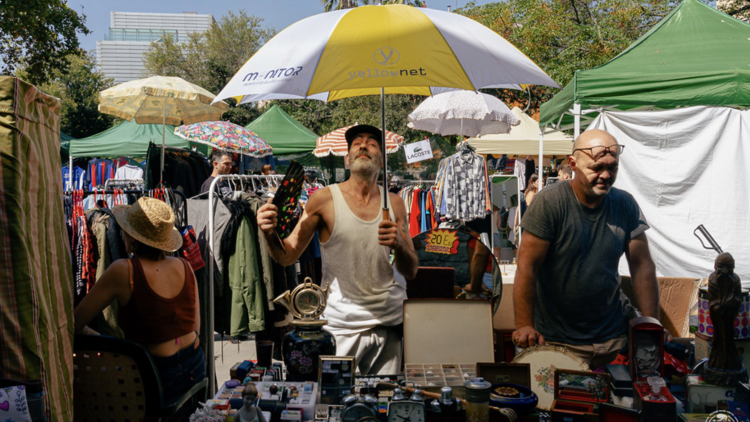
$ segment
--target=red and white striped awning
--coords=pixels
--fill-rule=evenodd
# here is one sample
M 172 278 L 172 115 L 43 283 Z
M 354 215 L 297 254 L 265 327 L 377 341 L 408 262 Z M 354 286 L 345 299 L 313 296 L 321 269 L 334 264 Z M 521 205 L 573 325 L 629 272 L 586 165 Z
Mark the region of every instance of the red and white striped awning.
M 348 145 L 345 138 L 345 132 L 354 125 L 340 128 L 316 139 L 316 147 L 313 153 L 316 157 L 324 157 L 332 154 L 336 156 L 344 156 L 348 155 Z M 397 134 L 386 130 L 386 152 L 390 154 L 398 151 L 403 141 L 403 136 Z

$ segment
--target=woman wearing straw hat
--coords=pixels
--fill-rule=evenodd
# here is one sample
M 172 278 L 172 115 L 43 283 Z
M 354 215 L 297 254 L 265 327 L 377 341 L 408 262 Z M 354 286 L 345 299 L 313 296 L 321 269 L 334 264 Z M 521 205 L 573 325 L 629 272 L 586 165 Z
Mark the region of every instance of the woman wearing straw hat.
M 133 258 L 114 261 L 75 309 L 75 323 L 76 333 L 82 333 L 90 321 L 115 299 L 119 302 L 118 322 L 128 340 L 143 344 L 153 357 L 160 374 L 165 400 L 173 398 L 205 377 L 205 358 L 197 336 L 200 326 L 198 292 L 194 274 L 187 260 L 165 256 L 167 252 L 174 252 L 182 246 L 182 237 L 174 226 L 174 214 L 167 204 L 155 198 L 140 198 L 135 204 L 128 206 L 118 206 L 113 208 L 114 217 L 122 230 L 126 248 Z

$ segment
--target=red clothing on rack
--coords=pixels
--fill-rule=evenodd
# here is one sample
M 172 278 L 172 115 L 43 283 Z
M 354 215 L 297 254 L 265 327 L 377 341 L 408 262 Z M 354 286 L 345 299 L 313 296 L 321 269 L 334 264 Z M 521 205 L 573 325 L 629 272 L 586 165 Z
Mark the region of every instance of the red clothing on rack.
M 419 188 L 415 188 L 412 195 L 412 202 L 409 220 L 409 233 L 412 238 L 417 235 L 421 232 L 420 227 L 420 218 L 421 212 L 419 204 L 419 194 L 420 190 Z

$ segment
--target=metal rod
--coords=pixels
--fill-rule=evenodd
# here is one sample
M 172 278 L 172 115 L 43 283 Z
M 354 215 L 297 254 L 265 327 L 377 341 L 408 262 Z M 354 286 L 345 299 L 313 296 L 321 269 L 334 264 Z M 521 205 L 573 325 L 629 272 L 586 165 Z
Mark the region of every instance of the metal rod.
M 163 121 L 162 134 L 163 136 L 161 153 L 160 174 L 160 184 L 164 183 L 163 182 L 164 161 L 165 159 L 165 136 L 166 114 L 166 96 L 163 100 Z
M 702 246 L 706 249 L 711 249 L 715 250 L 718 254 L 722 254 L 723 250 L 716 241 L 701 223 L 693 232 L 696 237 L 701 241 Z M 702 239 L 698 236 L 697 231 L 699 231 L 704 236 L 711 246 L 712 247 L 708 247 L 704 244 Z
M 381 113 L 382 135 L 382 141 L 381 148 L 383 164 L 383 190 L 384 202 L 383 209 L 385 212 L 388 208 L 388 203 L 387 174 L 387 165 L 386 142 L 386 121 L 385 112 L 384 91 L 384 87 L 381 87 Z

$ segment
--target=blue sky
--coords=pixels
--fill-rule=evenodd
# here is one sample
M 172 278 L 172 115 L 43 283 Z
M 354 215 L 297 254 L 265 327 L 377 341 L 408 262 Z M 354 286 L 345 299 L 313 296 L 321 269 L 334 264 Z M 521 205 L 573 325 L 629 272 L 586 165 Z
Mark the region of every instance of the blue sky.
M 278 31 L 303 18 L 323 12 L 323 6 L 320 0 L 202 0 L 134 0 L 122 1 L 100 0 L 69 0 L 69 6 L 78 12 L 86 13 L 86 25 L 93 32 L 87 36 L 79 35 L 81 47 L 87 50 L 95 50 L 97 40 L 103 40 L 110 26 L 110 11 L 161 13 L 180 13 L 188 11 L 204 14 L 212 14 L 217 21 L 229 11 L 239 12 L 242 8 L 249 14 L 263 18 L 265 25 L 273 27 Z M 426 0 L 428 7 L 446 11 L 449 4 L 453 9 L 464 6 L 469 2 L 465 0 Z M 493 2 L 489 0 L 474 0 L 477 5 Z

